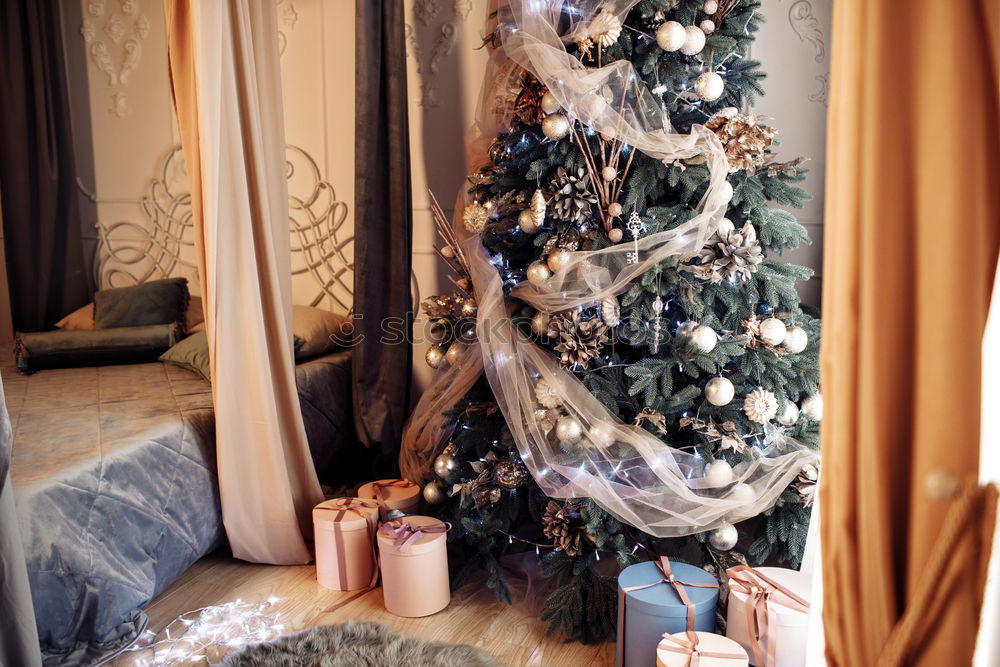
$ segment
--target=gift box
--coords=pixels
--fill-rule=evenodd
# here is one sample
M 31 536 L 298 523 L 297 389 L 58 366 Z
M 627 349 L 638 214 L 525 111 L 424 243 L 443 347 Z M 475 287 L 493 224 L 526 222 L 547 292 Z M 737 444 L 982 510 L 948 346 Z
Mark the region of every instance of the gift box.
M 648 667 L 656 663 L 657 645 L 663 635 L 689 631 L 713 632 L 715 628 L 715 609 L 718 599 L 718 584 L 714 577 L 703 569 L 683 563 L 672 563 L 664 556 L 657 561 L 638 563 L 623 570 L 618 577 L 619 598 L 617 647 L 617 667 Z
M 319 504 L 313 510 L 317 581 L 321 586 L 335 590 L 354 590 L 372 586 L 375 582 L 377 570 L 374 546 L 375 533 L 379 515 L 379 507 L 375 501 L 356 498 L 335 498 Z
M 737 566 L 726 571 L 730 581 L 727 616 L 727 636 L 736 641 L 749 653 L 752 664 L 758 667 L 800 667 L 805 664 L 808 630 L 809 596 L 811 589 L 811 576 L 798 571 L 782 568 Z
M 409 516 L 383 523 L 377 534 L 385 609 L 396 615 L 406 617 L 420 617 L 433 614 L 447 607 L 450 601 L 450 588 L 446 544 L 446 534 L 450 526 L 435 518 L 420 516 Z
M 415 514 L 419 512 L 420 495 L 421 491 L 419 486 L 407 480 L 397 479 L 385 479 L 368 483 L 360 487 L 357 493 L 359 498 L 375 500 L 382 508 L 382 519 L 388 518 L 385 515 L 388 510 L 397 509 L 406 514 Z
M 748 667 L 748 654 L 740 645 L 731 639 L 717 634 L 704 632 L 683 632 L 663 636 L 656 653 L 656 667 L 730 667 Z

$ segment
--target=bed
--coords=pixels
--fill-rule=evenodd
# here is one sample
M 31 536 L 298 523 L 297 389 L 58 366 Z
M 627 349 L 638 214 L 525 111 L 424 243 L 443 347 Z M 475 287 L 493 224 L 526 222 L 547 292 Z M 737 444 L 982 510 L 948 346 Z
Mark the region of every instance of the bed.
M 18 375 L 11 358 L 0 367 L 14 438 L 11 472 L 42 649 L 47 664 L 91 664 L 112 655 L 130 643 L 145 628 L 146 616 L 140 609 L 198 559 L 224 543 L 215 464 L 215 437 L 210 384 L 189 370 L 159 362 L 118 366 L 44 370 L 29 376 Z M 356 455 L 351 402 L 350 350 L 343 350 L 299 363 L 296 376 L 307 435 L 320 480 L 330 480 L 342 462 Z

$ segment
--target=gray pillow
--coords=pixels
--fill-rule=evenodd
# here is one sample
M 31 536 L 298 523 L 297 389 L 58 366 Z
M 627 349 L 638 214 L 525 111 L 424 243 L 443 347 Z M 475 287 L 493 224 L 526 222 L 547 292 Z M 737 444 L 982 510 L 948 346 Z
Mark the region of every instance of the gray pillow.
M 159 357 L 159 361 L 176 365 L 191 371 L 199 375 L 207 381 L 211 381 L 210 363 L 206 332 L 202 331 L 182 340 L 174 345 Z
M 184 322 L 190 296 L 186 278 L 181 277 L 148 282 L 132 287 L 115 288 L 98 291 L 95 295 L 94 328 L 99 329 L 166 324 L 177 322 Z

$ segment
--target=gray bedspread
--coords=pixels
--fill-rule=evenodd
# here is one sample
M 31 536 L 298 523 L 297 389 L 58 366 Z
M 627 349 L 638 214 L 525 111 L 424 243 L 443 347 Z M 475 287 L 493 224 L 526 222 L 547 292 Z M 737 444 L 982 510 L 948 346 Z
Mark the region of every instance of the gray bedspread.
M 10 363 L 1 368 L 14 437 L 11 470 L 40 639 L 47 664 L 91 664 L 127 646 L 147 624 L 141 608 L 196 561 L 224 542 L 215 465 L 215 438 L 210 385 L 189 371 L 159 362 L 122 366 L 48 370 L 29 376 L 18 375 Z M 344 351 L 299 364 L 296 372 L 306 430 L 321 479 L 332 475 L 339 460 L 355 450 L 350 404 L 350 352 Z

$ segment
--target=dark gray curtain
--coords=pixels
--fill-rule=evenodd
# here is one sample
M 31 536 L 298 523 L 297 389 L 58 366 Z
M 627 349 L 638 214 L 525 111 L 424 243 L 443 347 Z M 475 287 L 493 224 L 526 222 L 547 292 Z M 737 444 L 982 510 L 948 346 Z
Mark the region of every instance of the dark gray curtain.
M 65 52 L 61 38 L 58 0 L 4 0 L 0 5 L 0 143 L 0 191 L 13 324 L 20 331 L 36 331 L 50 328 L 59 318 L 90 300 L 91 280 L 85 268 L 65 72 Z
M 373 464 L 372 474 L 389 475 L 398 471 L 398 452 L 403 427 L 407 417 L 411 368 L 412 307 L 410 289 L 412 228 L 403 0 L 356 0 L 356 64 L 355 311 L 364 318 L 356 320 L 357 332 L 364 336 L 354 350 L 353 363 L 355 424 L 360 439 L 368 448 Z

